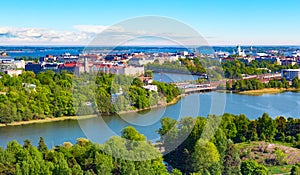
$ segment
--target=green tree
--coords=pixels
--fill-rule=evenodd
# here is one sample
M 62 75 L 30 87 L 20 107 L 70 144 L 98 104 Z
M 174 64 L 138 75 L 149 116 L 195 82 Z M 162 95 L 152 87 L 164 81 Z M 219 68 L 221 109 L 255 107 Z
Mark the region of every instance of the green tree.
M 145 141 L 146 139 L 146 137 L 142 134 L 139 133 L 134 127 L 130 126 L 127 127 L 122 130 L 122 138 L 124 138 L 128 140 L 135 141 Z
M 276 137 L 279 139 L 284 141 L 285 137 L 285 133 L 287 126 L 287 121 L 285 117 L 281 116 L 280 117 L 276 117 L 275 120 L 277 130 Z
M 239 155 L 238 149 L 235 146 L 232 141 L 229 140 L 227 143 L 227 148 L 225 154 L 224 163 L 224 174 L 229 175 L 235 174 L 239 174 L 241 170 L 240 171 L 241 165 L 241 161 Z
M 268 175 L 268 170 L 265 166 L 261 165 L 257 165 L 259 164 L 255 161 L 253 160 L 245 160 L 247 161 L 243 161 L 241 165 L 241 173 L 244 175 Z
M 59 162 L 58 160 L 57 164 L 55 164 L 53 172 L 53 174 L 58 175 L 71 175 L 72 171 L 68 166 L 68 164 L 63 154 L 61 153 L 59 153 L 57 159 L 58 157 Z
M 147 77 L 151 77 L 152 79 L 153 75 L 153 71 L 151 70 L 146 70 L 145 73 L 146 78 Z
M 274 153 L 275 157 L 275 161 L 277 165 L 284 165 L 286 162 L 287 155 L 280 149 L 279 148 L 275 148 L 275 152 Z
M 38 145 L 38 149 L 40 152 L 44 152 L 48 150 L 48 149 L 44 141 L 44 138 L 42 137 L 40 137 L 40 140 Z
M 276 124 L 274 120 L 266 113 L 264 113 L 262 117 L 259 117 L 257 121 L 258 121 L 258 127 L 257 129 L 261 139 L 263 140 L 267 139 L 266 140 L 272 141 L 275 135 L 276 131 Z M 263 138 L 264 137 L 266 138 Z
M 297 164 L 293 166 L 291 170 L 291 175 L 300 175 L 300 164 Z
M 193 171 L 196 172 L 204 173 L 205 171 L 210 169 L 213 165 L 214 164 L 219 162 L 220 160 L 220 156 L 218 151 L 215 145 L 211 142 L 201 139 L 196 143 L 195 147 L 195 151 L 192 155 L 192 163 Z
M 95 159 L 95 163 L 97 171 L 97 173 L 103 175 L 107 175 L 111 174 L 111 173 L 114 168 L 113 161 L 112 157 L 104 154 L 99 154 L 101 153 L 96 152 Z
M 75 165 L 71 168 L 72 175 L 83 175 L 83 171 L 80 166 L 80 165 L 77 164 Z
M 292 87 L 297 88 L 295 89 L 299 89 L 300 87 L 300 83 L 298 77 L 297 77 L 293 79 L 292 82 Z

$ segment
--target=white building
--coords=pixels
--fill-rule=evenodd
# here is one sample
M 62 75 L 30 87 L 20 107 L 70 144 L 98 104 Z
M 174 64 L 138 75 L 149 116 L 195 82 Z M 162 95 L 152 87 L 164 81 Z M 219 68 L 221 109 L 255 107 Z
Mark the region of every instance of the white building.
M 240 45 L 239 44 L 237 47 L 237 52 L 238 56 L 245 57 L 246 57 L 245 51 L 243 49 L 242 50 Z
M 22 74 L 23 71 L 21 70 L 5 70 L 4 72 L 9 75 L 12 76 L 17 76 L 21 74 Z
M 295 50 L 292 54 L 293 57 L 300 57 L 300 51 L 298 49 L 296 52 Z
M 25 69 L 25 61 L 23 60 L 15 60 L 14 63 L 16 65 L 17 69 Z
M 107 65 L 98 66 L 94 65 L 89 68 L 90 73 L 91 72 L 97 72 L 97 71 L 109 74 L 125 75 L 130 76 L 138 76 L 143 75 L 145 70 L 143 66 L 138 67 L 128 66 L 130 67 L 113 66 L 105 66 Z
M 183 51 L 182 54 L 184 56 L 186 56 L 190 54 L 186 51 Z
M 149 58 L 133 58 L 129 59 L 128 64 L 131 65 L 136 66 L 140 66 L 145 65 L 149 63 L 153 63 L 155 60 L 155 58 L 151 57 Z
M 122 68 L 124 69 L 124 75 L 134 76 L 138 76 L 143 75 L 145 70 L 144 67 L 144 66 L 139 67 L 135 67 L 129 66 L 130 67 L 126 67 Z
M 169 56 L 164 58 L 165 61 L 172 62 L 176 61 L 180 58 L 179 57 L 178 55 L 174 56 Z
M 283 79 L 284 78 L 288 80 L 292 80 L 297 77 L 299 80 L 300 78 L 300 69 L 284 69 L 281 71 L 281 75 Z
M 157 85 L 147 85 L 142 87 L 150 91 L 154 91 L 157 92 L 158 90 L 158 89 Z

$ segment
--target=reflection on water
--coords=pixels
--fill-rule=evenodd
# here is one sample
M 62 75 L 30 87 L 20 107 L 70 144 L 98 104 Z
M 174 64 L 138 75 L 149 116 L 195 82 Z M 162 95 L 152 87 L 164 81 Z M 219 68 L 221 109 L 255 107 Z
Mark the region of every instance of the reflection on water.
M 162 82 L 170 83 L 171 82 L 181 82 L 193 80 L 197 80 L 198 78 L 199 77 L 195 75 L 185 74 L 168 73 L 154 73 L 153 76 L 154 76 L 154 80 Z

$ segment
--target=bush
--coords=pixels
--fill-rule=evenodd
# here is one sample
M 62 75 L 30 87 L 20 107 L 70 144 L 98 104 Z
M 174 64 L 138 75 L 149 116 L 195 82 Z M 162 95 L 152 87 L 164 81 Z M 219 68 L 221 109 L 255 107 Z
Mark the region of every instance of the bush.
M 294 141 L 294 137 L 290 136 L 287 136 L 286 138 L 286 142 L 291 143 Z
M 300 140 L 300 133 L 296 135 L 296 141 L 299 142 Z
M 282 165 L 286 164 L 286 160 L 287 156 L 281 149 L 277 148 L 275 148 L 275 153 L 274 151 L 275 157 L 275 163 L 278 165 Z
M 299 175 L 300 173 L 300 164 L 297 164 L 293 166 L 291 170 L 291 175 Z

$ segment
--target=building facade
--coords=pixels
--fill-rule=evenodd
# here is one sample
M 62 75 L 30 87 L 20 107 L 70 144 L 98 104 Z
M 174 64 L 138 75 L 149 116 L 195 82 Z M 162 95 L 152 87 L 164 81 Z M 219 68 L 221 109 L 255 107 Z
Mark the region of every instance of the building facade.
M 300 78 L 300 69 L 284 69 L 281 71 L 282 77 L 283 78 L 284 78 L 288 80 L 292 80 L 297 77 L 299 80 Z

